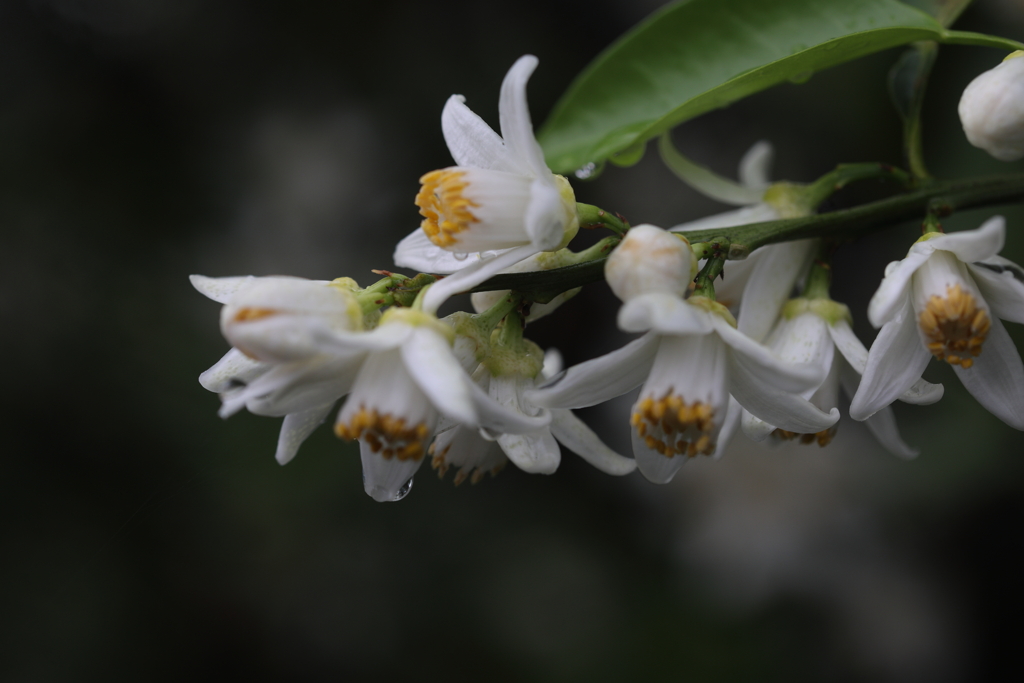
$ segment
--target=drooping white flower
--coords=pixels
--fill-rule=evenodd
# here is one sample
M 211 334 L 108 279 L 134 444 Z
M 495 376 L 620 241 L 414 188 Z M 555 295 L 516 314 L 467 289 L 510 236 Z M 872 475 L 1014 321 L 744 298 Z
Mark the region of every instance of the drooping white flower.
M 221 416 L 227 417 L 244 407 L 254 414 L 285 417 L 279 438 L 276 458 L 282 465 L 292 460 L 301 444 L 324 419 L 336 401 L 349 391 L 366 354 L 363 349 L 338 346 L 336 338 L 338 333 L 362 330 L 364 317 L 352 291 L 356 284 L 347 278 L 332 282 L 283 277 L 246 277 L 214 278 L 192 275 L 192 284 L 203 294 L 225 305 L 221 315 L 222 330 L 233 347 L 221 360 L 200 376 L 200 383 L 209 390 L 220 394 L 222 399 Z
M 465 105 L 463 96 L 452 95 L 442 112 L 442 129 L 450 151 L 457 165 L 425 174 L 416 201 L 424 218 L 421 227 L 400 242 L 393 257 L 398 265 L 434 273 L 457 273 L 435 284 L 424 298 L 424 310 L 433 311 L 452 294 L 470 289 L 500 271 L 538 252 L 555 250 L 566 245 L 579 228 L 573 192 L 566 179 L 550 172 L 534 135 L 526 98 L 526 83 L 539 61 L 529 54 L 517 60 L 503 81 L 499 103 L 501 137 Z
M 443 416 L 460 425 L 509 433 L 522 433 L 542 428 L 551 420 L 546 411 L 530 416 L 503 408 L 483 392 L 464 371 L 452 348 L 454 331 L 431 314 L 409 309 L 392 308 L 385 313 L 377 329 L 361 334 L 343 336 L 344 345 L 365 349 L 368 354 L 357 375 L 349 397 L 338 416 L 334 431 L 342 438 L 360 441 L 365 491 L 378 502 L 400 500 L 408 490 L 408 483 L 422 463 L 439 418 Z
M 837 408 L 840 388 L 850 397 L 856 394 L 867 360 L 867 350 L 850 328 L 847 307 L 827 299 L 800 299 L 792 299 L 765 343 L 782 359 L 790 362 L 816 364 L 827 374 L 820 386 L 803 391 L 799 396 L 821 411 L 829 412 Z M 742 422 L 743 431 L 752 440 L 761 441 L 770 436 L 782 440 L 798 439 L 804 443 L 816 443 L 820 446 L 828 445 L 835 433 L 837 424 L 817 432 L 796 432 L 780 429 L 744 411 Z M 884 447 L 893 454 L 907 459 L 918 453 L 901 440 L 891 408 L 885 407 L 866 421 L 866 425 Z M 900 399 L 917 405 L 933 403 L 941 398 L 944 387 L 919 380 Z
M 869 304 L 868 316 L 873 326 L 882 328 L 868 354 L 863 380 L 851 405 L 851 416 L 863 421 L 900 396 L 920 378 L 930 358 L 947 361 L 968 390 L 988 410 L 1016 429 L 1024 429 L 1024 365 L 1000 319 L 1024 323 L 1024 269 L 997 255 L 1004 243 L 1005 225 L 1002 216 L 989 219 L 979 229 L 948 234 L 928 233 L 912 246 L 906 258 L 890 263 L 880 286 Z
M 772 146 L 768 141 L 758 141 L 742 156 L 738 171 L 739 183 L 723 178 L 686 158 L 675 149 L 669 135 L 660 138 L 659 148 L 663 160 L 680 179 L 710 198 L 739 208 L 675 226 L 670 231 L 684 233 L 693 231 L 714 229 L 809 215 L 812 211 L 801 199 L 798 187 L 783 183 L 772 184 L 769 174 L 774 154 Z M 716 285 L 716 298 L 736 315 L 739 330 L 756 341 L 763 341 L 777 320 L 782 307 L 791 295 L 796 282 L 806 273 L 816 249 L 817 240 L 796 240 L 762 247 L 753 251 L 746 259 L 729 261 L 725 279 Z
M 963 92 L 958 108 L 960 118 L 967 139 L 973 146 L 983 149 L 1000 161 L 1014 161 L 1024 158 L 1024 58 L 1024 52 L 1018 51 L 1008 56 L 1002 63 L 976 77 Z
M 531 473 L 551 474 L 558 469 L 561 455 L 559 443 L 567 447 L 595 467 L 608 474 L 619 476 L 632 472 L 636 467 L 636 461 L 620 455 L 604 444 L 594 432 L 568 409 L 552 409 L 550 425 L 532 432 L 521 434 L 484 434 L 478 431 L 459 426 L 438 435 L 431 447 L 432 465 L 442 477 L 450 467 L 459 467 L 454 483 L 460 484 L 468 475 L 475 484 L 487 471 L 496 474 L 510 459 L 518 468 Z M 473 377 L 499 403 L 511 410 L 534 416 L 548 411 L 531 402 L 525 394 L 540 382 L 561 372 L 561 356 L 552 349 L 543 355 L 543 368 L 538 368 L 540 351 L 532 342 L 522 340 L 522 346 L 514 353 L 497 353 L 482 364 Z
M 654 483 L 668 482 L 688 458 L 701 454 L 711 455 L 723 444 L 738 422 L 739 412 L 730 400 L 730 395 L 749 412 L 791 431 L 818 431 L 830 427 L 838 418 L 838 411 L 824 413 L 794 394 L 821 384 L 824 376 L 820 368 L 783 362 L 766 348 L 739 332 L 726 307 L 700 295 L 684 300 L 675 292 L 640 287 L 633 289 L 618 314 L 619 328 L 631 332 L 647 332 L 643 337 L 614 352 L 571 368 L 559 381 L 526 395 L 537 404 L 554 408 L 583 407 L 599 403 L 643 385 L 631 416 L 634 455 L 641 472 Z M 680 240 L 678 248 L 685 253 L 689 248 Z M 613 270 L 616 250 L 608 259 Z

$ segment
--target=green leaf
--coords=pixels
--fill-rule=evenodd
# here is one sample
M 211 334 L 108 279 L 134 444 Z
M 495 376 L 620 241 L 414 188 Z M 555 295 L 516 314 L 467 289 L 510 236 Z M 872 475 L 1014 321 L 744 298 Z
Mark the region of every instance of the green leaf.
M 618 41 L 592 62 L 569 88 L 538 135 L 551 169 L 567 174 L 589 162 L 601 162 L 622 150 L 642 148 L 644 142 L 684 121 L 786 81 L 801 82 L 815 72 L 881 50 L 925 39 L 997 47 L 1012 51 L 1024 45 L 996 37 L 945 30 L 935 18 L 895 0 L 684 0 L 662 9 Z M 629 153 L 619 163 L 631 161 Z

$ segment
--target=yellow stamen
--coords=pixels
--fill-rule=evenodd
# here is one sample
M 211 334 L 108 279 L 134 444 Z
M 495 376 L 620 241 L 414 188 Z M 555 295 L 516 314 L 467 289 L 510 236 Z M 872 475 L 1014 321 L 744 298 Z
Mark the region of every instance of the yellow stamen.
M 925 308 L 919 315 L 919 325 L 927 341 L 926 345 L 936 358 L 967 369 L 973 365 L 973 357 L 979 356 L 991 325 L 987 310 L 978 307 L 976 300 L 970 293 L 962 290 L 959 284 L 947 287 L 945 298 L 935 295 L 930 297 Z
M 363 439 L 374 453 L 379 453 L 386 459 L 396 458 L 401 461 L 411 460 L 417 461 L 423 458 L 425 452 L 424 443 L 430 432 L 425 423 L 408 426 L 404 418 L 381 412 L 361 406 L 350 418 L 348 424 L 338 422 L 335 426 L 335 432 L 338 437 L 348 440 Z M 438 468 L 438 458 L 443 464 L 444 452 L 439 456 L 433 456 L 433 467 Z
M 836 425 L 829 428 L 815 433 L 800 433 L 777 429 L 772 432 L 772 436 L 784 441 L 797 440 L 802 444 L 807 445 L 813 443 L 817 443 L 819 447 L 825 447 L 831 442 L 835 435 L 837 430 Z
M 457 243 L 457 234 L 468 229 L 471 223 L 479 222 L 478 218 L 472 213 L 471 208 L 480 205 L 463 195 L 469 183 L 464 180 L 465 171 L 450 169 L 443 169 L 430 172 L 420 178 L 422 187 L 414 200 L 424 218 L 420 225 L 424 232 L 433 243 L 441 247 L 449 247 Z
M 630 418 L 630 423 L 647 447 L 671 458 L 677 455 L 693 456 L 713 454 L 716 447 L 710 434 L 714 431 L 713 408 L 709 405 L 699 401 L 689 404 L 679 395 L 670 390 L 659 400 L 649 396 L 640 400 Z

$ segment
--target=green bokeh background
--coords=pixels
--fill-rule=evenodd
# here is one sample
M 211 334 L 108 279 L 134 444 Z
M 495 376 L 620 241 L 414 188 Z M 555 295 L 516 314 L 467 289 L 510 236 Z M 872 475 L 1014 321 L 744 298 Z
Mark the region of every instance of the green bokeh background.
M 382 506 L 363 495 L 356 452 L 321 428 L 284 469 L 272 459 L 279 421 L 242 414 L 223 422 L 195 377 L 227 350 L 217 328 L 218 306 L 191 290 L 186 275 L 282 274 L 372 282 L 371 268 L 390 268 L 392 246 L 419 223 L 412 201 L 421 173 L 451 163 L 437 123 L 445 99 L 458 92 L 487 120 L 495 123 L 498 86 L 507 68 L 524 52 L 541 58 L 528 91 L 538 123 L 570 80 L 601 48 L 662 3 L 656 1 L 375 3 L 160 0 L 11 0 L 0 4 L 0 303 L 5 467 L 0 479 L 3 554 L 0 560 L 0 678 L 12 681 L 206 680 L 446 680 L 955 681 L 1009 679 L 1019 669 L 1024 439 L 975 404 L 945 367 L 928 369 L 948 392 L 936 407 L 895 406 L 904 435 L 923 455 L 908 463 L 886 454 L 859 425 L 844 421 L 832 446 L 762 449 L 737 438 L 726 458 L 693 462 L 667 487 L 601 475 L 567 452 L 558 474 L 543 478 L 508 469 L 495 479 L 457 488 L 422 470 L 409 498 Z M 674 135 L 681 151 L 727 175 L 750 144 L 768 138 L 777 146 L 776 178 L 807 181 L 842 161 L 900 161 L 899 122 L 887 99 L 883 78 L 898 53 L 889 51 L 762 94 L 683 125 Z M 1003 56 L 982 48 L 943 48 L 926 105 L 925 152 L 935 174 L 946 177 L 1024 169 L 991 160 L 964 140 L 954 109 L 964 85 Z M 651 152 L 638 166 L 575 185 L 580 199 L 665 227 L 725 209 L 683 187 Z M 596 284 L 528 335 L 575 363 L 615 348 L 629 338 L 614 329 L 615 299 Z M 916 233 L 913 225 L 845 247 L 836 263 L 835 297 L 850 303 L 862 338 L 873 337 L 863 312 L 887 262 L 901 256 Z M 981 0 L 957 26 L 1024 39 L 1024 6 L 1008 0 Z M 627 398 L 580 413 L 615 447 L 628 450 Z M 1009 206 L 1006 255 L 1024 263 L 1024 212 Z M 993 209 L 954 216 L 947 228 L 975 228 Z M 880 190 L 859 188 L 835 198 L 839 206 Z

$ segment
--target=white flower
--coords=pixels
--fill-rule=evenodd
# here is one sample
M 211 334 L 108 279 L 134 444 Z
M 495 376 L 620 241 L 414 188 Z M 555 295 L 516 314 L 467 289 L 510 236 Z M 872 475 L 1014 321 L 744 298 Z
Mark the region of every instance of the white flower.
M 554 408 L 587 407 L 627 392 L 644 383 L 632 412 L 633 448 L 639 469 L 650 480 L 661 484 L 670 480 L 688 457 L 713 454 L 735 428 L 740 413 L 731 405 L 730 394 L 739 404 L 757 416 L 790 431 L 815 432 L 828 428 L 838 419 L 838 412 L 824 413 L 794 394 L 820 385 L 824 377 L 820 368 L 783 362 L 764 347 L 737 331 L 726 307 L 700 295 L 684 300 L 669 291 L 635 291 L 619 310 L 618 323 L 623 331 L 648 333 L 619 350 L 574 367 L 552 385 L 527 394 L 537 404 Z
M 219 393 L 222 399 L 221 416 L 227 417 L 244 407 L 254 414 L 285 417 L 279 438 L 276 458 L 282 465 L 292 460 L 301 444 L 324 419 L 336 401 L 349 391 L 366 354 L 364 350 L 339 347 L 335 340 L 339 332 L 351 332 L 363 328 L 363 314 L 351 291 L 356 284 L 347 278 L 331 282 L 281 277 L 244 277 L 210 278 L 193 274 L 191 283 L 203 294 L 225 305 L 221 317 L 222 331 L 234 347 L 216 364 L 199 377 L 205 389 Z
M 809 215 L 811 210 L 800 201 L 798 189 L 786 183 L 771 184 L 769 173 L 774 153 L 771 144 L 766 141 L 758 141 L 746 152 L 739 164 L 738 183 L 719 176 L 687 159 L 673 147 L 670 137 L 666 134 L 660 139 L 659 148 L 663 160 L 682 180 L 703 194 L 723 203 L 742 207 L 675 226 L 669 230 L 682 233 L 700 230 L 707 230 Z M 797 240 L 762 247 L 753 251 L 745 260 L 730 260 L 726 266 L 726 277 L 716 285 L 716 299 L 730 308 L 736 316 L 739 330 L 756 341 L 763 341 L 771 330 L 795 284 L 809 266 L 817 245 L 817 240 Z
M 605 445 L 595 433 L 567 409 L 553 409 L 550 426 L 525 434 L 488 434 L 486 438 L 478 431 L 459 426 L 438 435 L 431 447 L 432 465 L 443 478 L 449 467 L 460 467 L 455 480 L 457 486 L 469 475 L 474 484 L 487 472 L 498 473 L 509 459 L 525 472 L 548 474 L 555 472 L 560 463 L 559 442 L 569 448 L 593 466 L 608 474 L 619 476 L 632 472 L 636 467 L 636 461 L 621 456 Z M 514 411 L 533 417 L 547 411 L 533 404 L 524 394 L 535 387 L 540 380 L 548 379 L 561 371 L 561 358 L 557 351 L 549 350 L 543 357 L 543 367 L 537 373 L 540 350 L 533 343 L 524 340 L 520 353 L 498 353 L 480 366 L 473 377 L 499 403 Z
M 606 263 L 605 274 L 609 286 L 620 300 L 626 301 L 640 294 L 657 291 L 680 296 L 684 295 L 697 272 L 697 260 L 686 239 L 652 225 L 638 225 L 629 230 L 626 237 L 613 252 Z
M 987 220 L 979 229 L 949 234 L 929 233 L 911 247 L 905 260 L 890 263 L 880 286 L 869 304 L 868 317 L 874 327 L 882 327 L 869 352 L 861 385 L 849 409 L 855 419 L 864 420 L 897 398 L 919 379 L 931 357 L 948 362 L 968 390 L 985 408 L 1016 429 L 1024 429 L 1024 369 L 1018 352 L 999 319 L 1024 323 L 1024 269 L 997 255 L 1004 243 L 1005 221 L 999 216 Z
M 566 245 L 579 228 L 574 196 L 566 179 L 550 172 L 534 135 L 526 98 L 526 84 L 537 64 L 536 57 L 528 55 L 517 60 L 503 81 L 499 103 L 501 138 L 464 104 L 464 97 L 453 94 L 442 112 L 442 130 L 456 166 L 425 174 L 416 201 L 424 218 L 421 227 L 400 242 L 393 256 L 396 264 L 429 273 L 458 273 L 434 285 L 424 299 L 424 309 L 433 312 L 447 297 L 475 286 L 504 269 L 538 252 L 555 250 Z
M 830 412 L 837 407 L 840 388 L 850 397 L 855 395 L 866 364 L 868 352 L 849 326 L 847 308 L 828 299 L 793 299 L 787 305 L 783 316 L 765 342 L 783 360 L 798 363 L 812 363 L 828 373 L 821 385 L 804 392 L 799 396 L 820 410 Z M 798 439 L 804 443 L 816 443 L 820 446 L 828 445 L 835 433 L 836 425 L 814 433 L 804 433 L 782 430 L 744 411 L 742 422 L 743 431 L 752 440 L 761 441 L 770 436 L 783 440 Z M 918 452 L 904 443 L 899 435 L 891 408 L 885 407 L 866 421 L 866 425 L 884 447 L 895 455 L 906 458 L 914 457 Z M 933 403 L 941 398 L 944 387 L 919 380 L 900 398 L 907 402 L 919 404 Z
M 466 374 L 452 350 L 454 331 L 431 314 L 409 309 L 392 308 L 385 313 L 378 327 L 371 332 L 344 336 L 343 343 L 369 352 L 356 378 L 350 395 L 338 416 L 334 431 L 344 439 L 359 439 L 366 492 L 378 502 L 400 500 L 408 490 L 408 483 L 422 463 L 427 445 L 441 416 L 468 427 L 515 433 L 543 428 L 551 420 L 547 412 L 530 416 L 507 410 L 490 399 Z
M 1002 63 L 976 77 L 964 91 L 958 107 L 959 115 L 967 138 L 972 145 L 982 149 L 1000 161 L 1014 161 L 1024 158 L 1024 58 L 1024 52 L 1018 51 L 1008 56 Z

